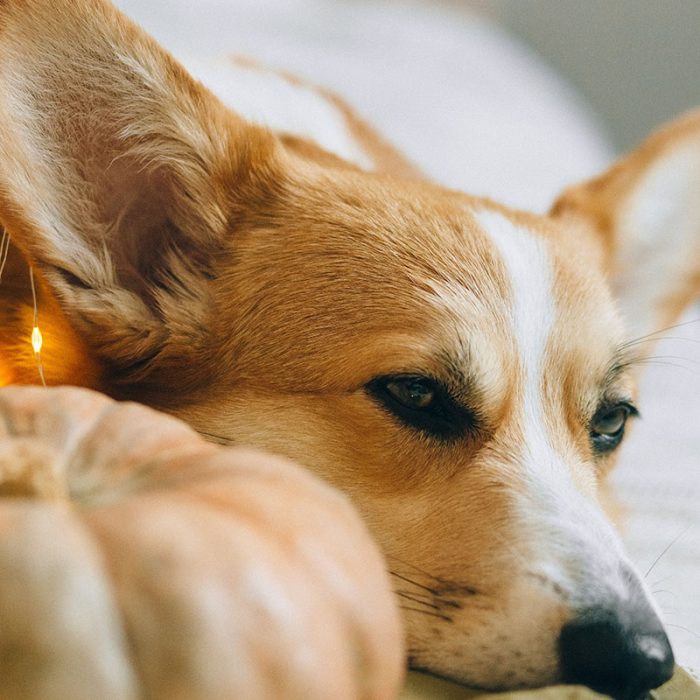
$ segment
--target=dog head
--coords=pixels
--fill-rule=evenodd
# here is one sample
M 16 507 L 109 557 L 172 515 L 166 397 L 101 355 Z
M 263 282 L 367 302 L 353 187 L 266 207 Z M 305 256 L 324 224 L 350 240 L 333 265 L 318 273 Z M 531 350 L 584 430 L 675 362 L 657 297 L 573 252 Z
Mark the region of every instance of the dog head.
M 430 185 L 358 170 L 312 148 L 300 149 L 231 113 L 138 30 L 102 2 L 5 2 L 0 10 L 0 218 L 65 314 L 61 347 L 46 333 L 46 370 L 49 381 L 65 379 L 64 360 L 78 337 L 100 369 L 94 384 L 116 396 L 134 398 L 179 415 L 211 439 L 265 448 L 295 459 L 350 494 L 386 552 L 407 626 L 412 665 L 484 688 L 532 686 L 566 679 L 629 698 L 664 681 L 672 671 L 673 657 L 654 606 L 602 510 L 603 482 L 637 401 L 632 365 L 641 346 L 629 342 L 668 323 L 698 292 L 700 255 L 700 115 L 691 116 L 660 133 L 604 176 L 566 192 L 547 218 L 526 214 Z

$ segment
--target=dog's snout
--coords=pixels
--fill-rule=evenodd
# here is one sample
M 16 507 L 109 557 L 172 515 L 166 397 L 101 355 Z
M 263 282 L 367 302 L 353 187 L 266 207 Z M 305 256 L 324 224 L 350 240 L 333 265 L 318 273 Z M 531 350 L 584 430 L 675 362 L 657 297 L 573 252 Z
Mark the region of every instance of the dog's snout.
M 668 681 L 673 673 L 674 657 L 668 638 L 656 615 L 649 609 L 628 614 L 601 610 L 590 610 L 579 616 L 563 628 L 559 640 L 560 661 L 565 682 L 585 685 L 596 691 L 607 694 L 618 700 L 633 700 Z

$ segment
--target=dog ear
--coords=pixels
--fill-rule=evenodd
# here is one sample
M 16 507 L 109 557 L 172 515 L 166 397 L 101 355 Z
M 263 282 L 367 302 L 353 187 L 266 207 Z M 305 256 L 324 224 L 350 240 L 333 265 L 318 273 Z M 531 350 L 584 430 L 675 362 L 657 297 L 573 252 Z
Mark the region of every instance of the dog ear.
M 210 264 L 253 199 L 259 201 L 274 166 L 277 142 L 269 132 L 247 124 L 226 109 L 134 24 L 103 0 L 5 0 L 0 3 L 0 222 L 59 300 L 77 330 L 117 373 L 130 378 L 169 355 L 185 357 L 207 343 L 204 333 Z
M 658 131 L 639 147 L 600 177 L 566 191 L 552 209 L 552 215 L 572 225 L 583 219 L 598 232 L 604 245 L 611 282 L 632 337 L 640 337 L 669 326 L 700 293 L 700 110 L 688 114 Z

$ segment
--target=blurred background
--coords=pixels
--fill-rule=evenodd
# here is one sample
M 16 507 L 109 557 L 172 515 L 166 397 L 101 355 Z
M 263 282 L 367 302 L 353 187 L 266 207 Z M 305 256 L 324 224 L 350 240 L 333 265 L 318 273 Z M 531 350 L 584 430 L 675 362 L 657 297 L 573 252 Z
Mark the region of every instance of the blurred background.
M 691 107 L 700 105 L 700 2 L 696 0 L 481 0 L 480 7 L 529 45 L 561 72 L 599 114 L 616 148 L 626 149 L 637 143 L 656 125 Z M 464 0 L 456 0 L 453 5 L 464 8 Z
M 596 173 L 616 153 L 635 145 L 655 126 L 700 102 L 700 36 L 700 2 L 696 0 L 203 0 L 116 0 L 119 5 L 180 57 L 235 53 L 251 55 L 273 67 L 281 67 L 336 90 L 431 175 L 448 186 L 495 197 L 519 207 L 543 210 L 564 184 Z M 426 127 L 439 113 L 441 133 L 426 134 Z M 539 170 L 531 182 L 531 154 L 537 153 Z M 513 143 L 516 130 L 521 143 Z
M 626 149 L 637 142 L 655 125 L 692 106 L 700 104 L 700 81 L 696 75 L 700 62 L 700 2 L 696 0 L 426 0 L 422 3 L 404 1 L 329 0 L 313 3 L 318 19 L 308 23 L 308 13 L 303 12 L 296 20 L 307 21 L 307 38 L 315 42 L 314 31 L 335 12 L 346 20 L 367 5 L 423 5 L 422 12 L 431 7 L 437 15 L 443 7 L 472 17 L 475 12 L 487 16 L 504 27 L 558 70 L 598 112 L 616 148 Z M 116 0 L 118 4 L 145 24 L 158 29 L 158 33 L 179 38 L 181 44 L 188 44 L 187 34 L 197 35 L 212 15 L 248 17 L 252 28 L 261 21 L 268 21 L 278 31 L 282 30 L 280 21 L 288 20 L 299 11 L 300 3 L 295 0 L 261 0 L 260 4 L 245 0 L 205 0 L 199 3 L 186 3 L 179 0 Z M 226 40 L 227 34 L 238 40 L 238 30 L 218 23 L 207 32 L 209 49 L 241 50 Z M 162 25 L 170 20 L 178 25 L 169 30 Z

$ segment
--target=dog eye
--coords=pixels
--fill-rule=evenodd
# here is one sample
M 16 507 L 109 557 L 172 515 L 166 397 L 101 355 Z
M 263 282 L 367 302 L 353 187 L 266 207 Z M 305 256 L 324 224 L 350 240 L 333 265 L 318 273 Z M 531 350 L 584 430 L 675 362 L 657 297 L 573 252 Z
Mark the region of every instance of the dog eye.
M 473 416 L 468 410 L 458 404 L 440 383 L 428 377 L 413 375 L 381 377 L 370 382 L 366 388 L 370 395 L 404 424 L 414 429 L 441 439 L 449 439 L 458 437 L 474 424 Z
M 436 395 L 436 389 L 429 380 L 418 378 L 406 378 L 387 381 L 385 387 L 387 392 L 397 401 L 407 408 L 415 410 L 421 410 L 428 409 L 435 403 Z
M 590 433 L 593 446 L 598 453 L 610 452 L 615 449 L 620 443 L 623 437 L 626 424 L 629 417 L 638 415 L 638 411 L 631 405 L 627 403 L 621 403 L 610 407 L 606 407 L 598 411 L 591 424 Z

